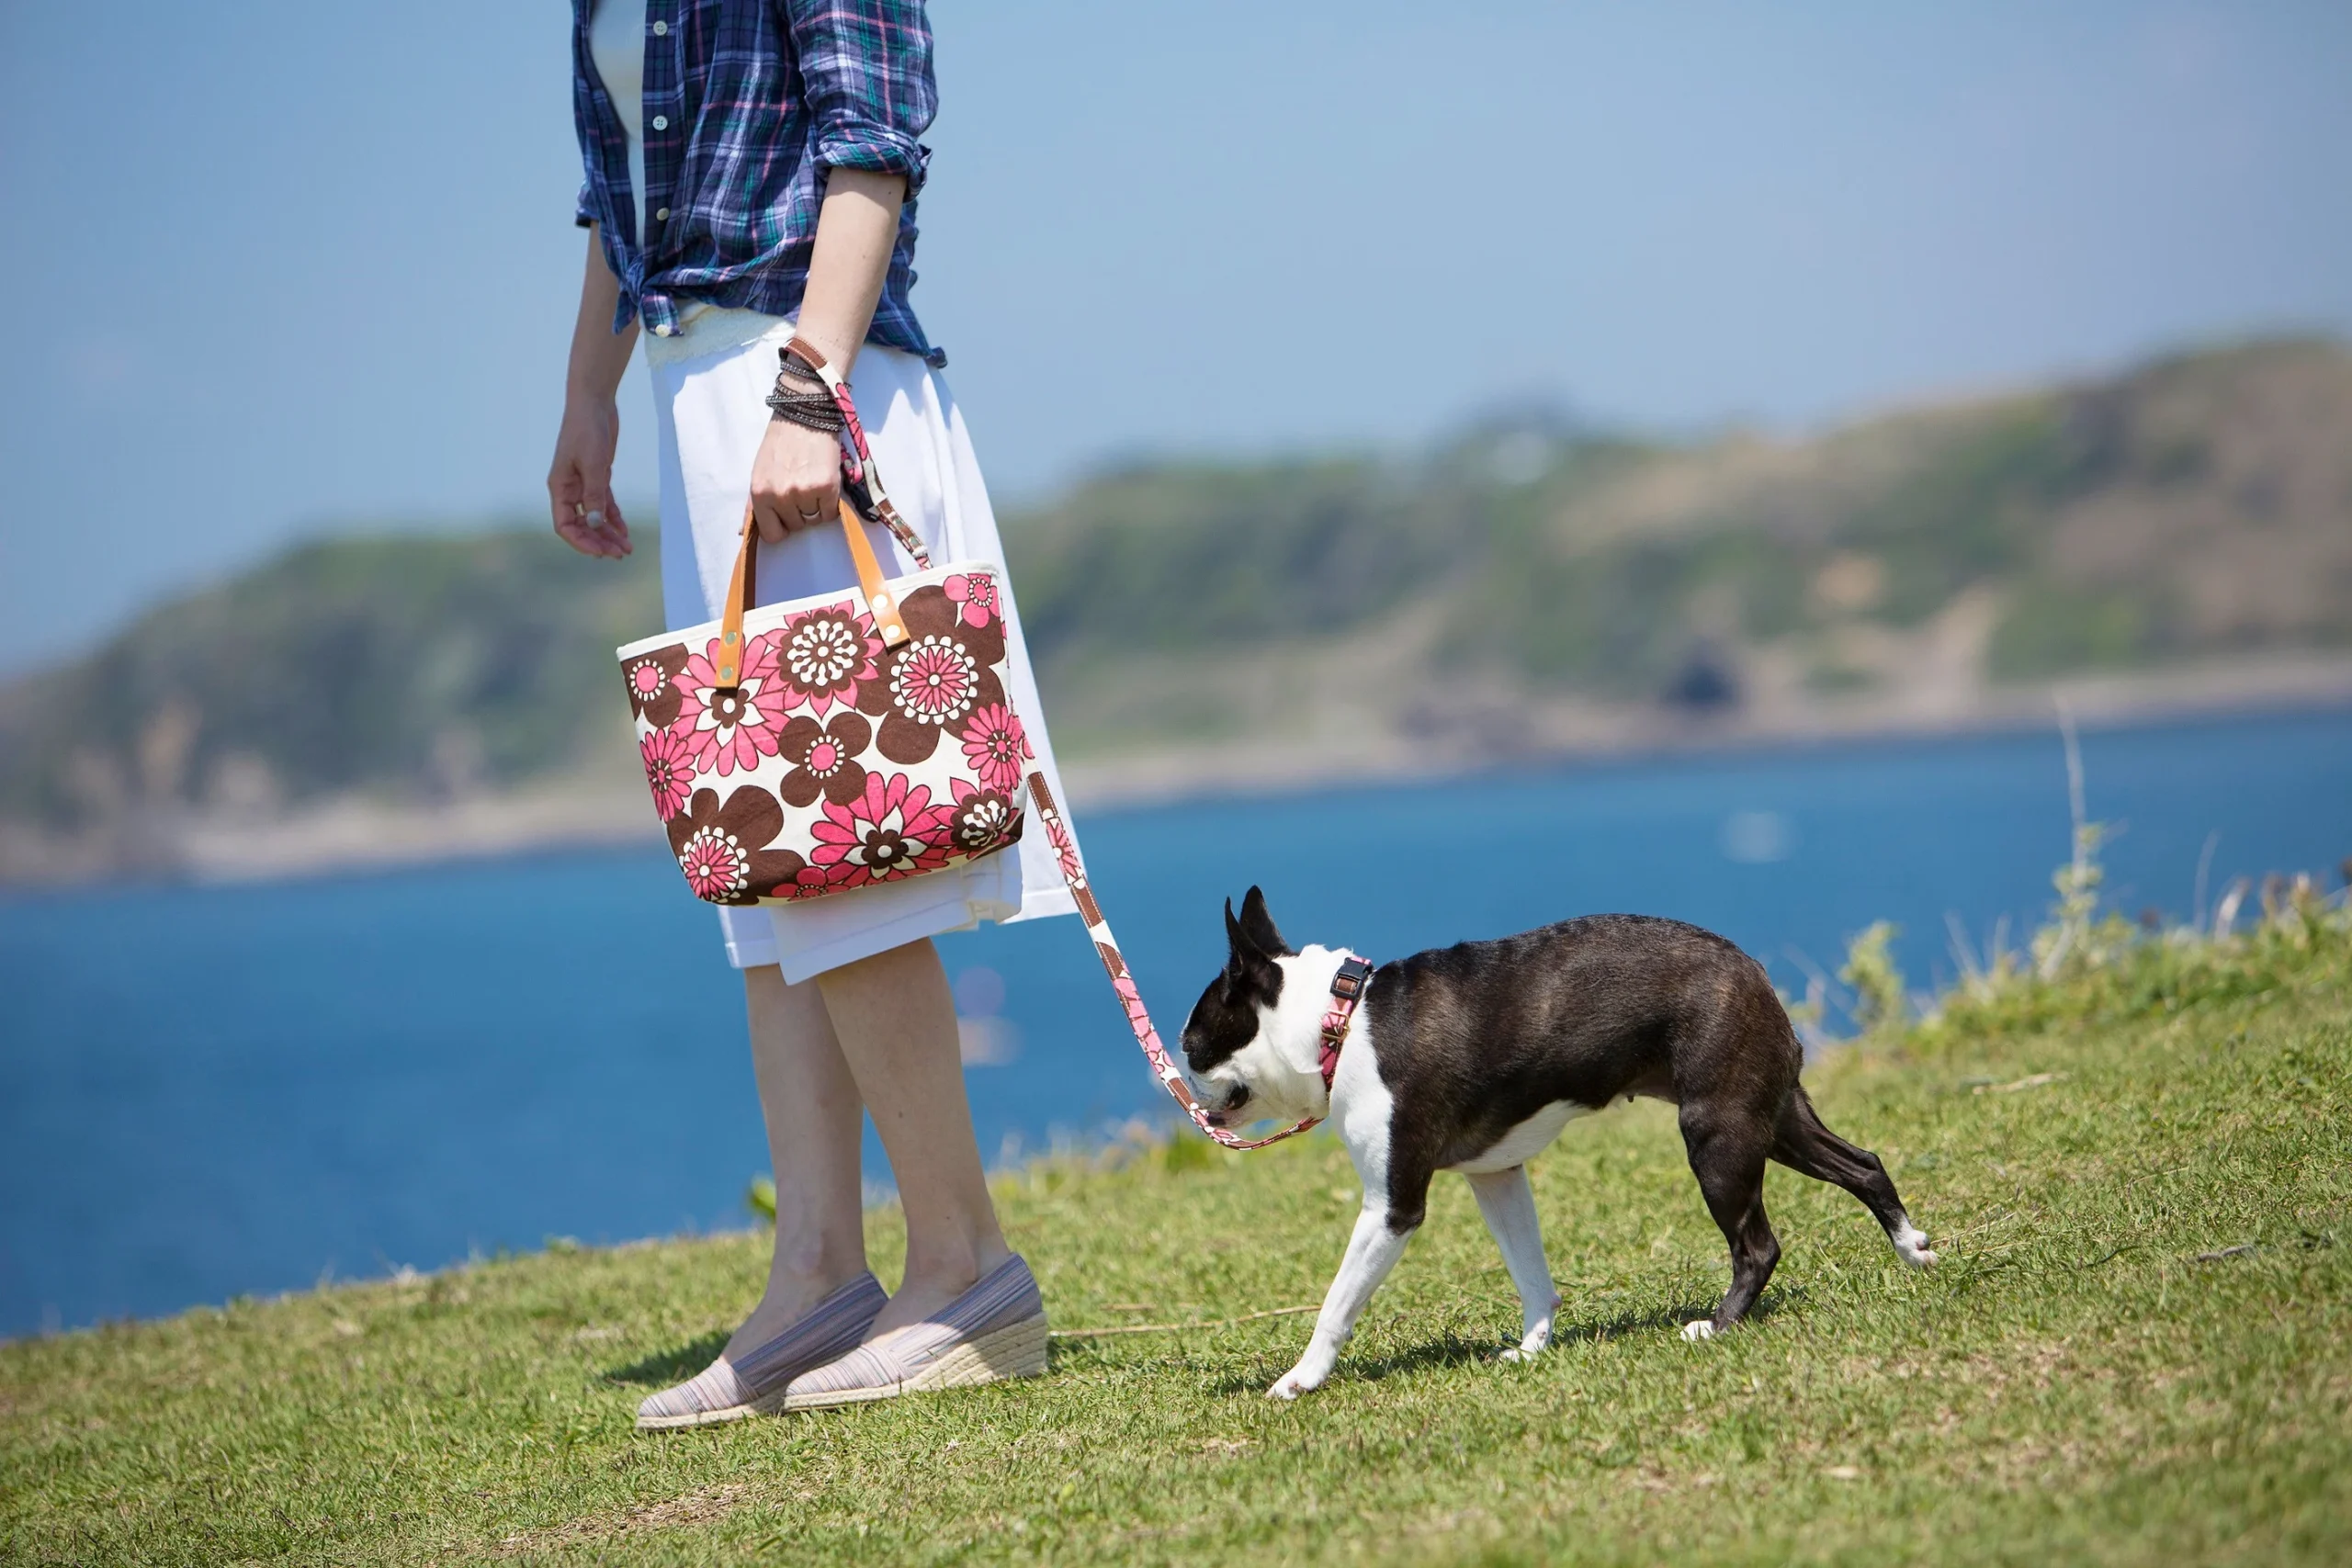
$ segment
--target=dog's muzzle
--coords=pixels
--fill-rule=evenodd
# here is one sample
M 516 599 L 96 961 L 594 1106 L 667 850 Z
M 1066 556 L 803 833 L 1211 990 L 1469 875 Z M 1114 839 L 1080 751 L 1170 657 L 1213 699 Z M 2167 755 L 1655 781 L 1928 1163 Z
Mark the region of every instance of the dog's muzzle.
M 1227 1127 L 1231 1118 L 1250 1100 L 1250 1089 L 1245 1085 L 1235 1085 L 1220 1103 L 1211 1103 L 1204 1096 L 1204 1117 L 1211 1126 Z

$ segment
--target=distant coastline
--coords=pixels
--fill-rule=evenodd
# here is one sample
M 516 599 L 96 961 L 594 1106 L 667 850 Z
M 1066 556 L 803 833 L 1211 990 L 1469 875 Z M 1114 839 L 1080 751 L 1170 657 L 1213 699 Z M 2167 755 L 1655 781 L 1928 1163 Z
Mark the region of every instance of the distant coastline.
M 2060 698 L 2085 727 L 2108 728 L 2342 709 L 2352 715 L 2352 655 L 2267 657 L 2160 672 L 2141 671 L 2053 682 L 2029 689 L 1982 689 L 1968 705 L 1903 709 L 1882 701 L 1702 717 L 1654 705 L 1607 707 L 1566 702 L 1533 705 L 1530 740 L 1450 758 L 1451 766 L 1433 766 L 1385 736 L 1373 736 L 1355 752 L 1327 741 L 1288 746 L 1255 741 L 1234 747 L 1182 746 L 1062 764 L 1075 808 L 1123 808 L 1207 797 L 1289 793 L 1330 785 L 1438 781 L 1507 766 L 1691 755 L 1838 741 L 1943 738 L 2052 726 Z
M 1360 747 L 1266 740 L 1178 745 L 1063 761 L 1073 812 L 1125 809 L 1205 798 L 1290 794 L 1317 788 L 1435 782 L 1511 765 L 1565 764 L 1849 740 L 1925 739 L 2028 728 L 2050 723 L 2062 696 L 2080 724 L 2104 728 L 2352 707 L 2352 657 L 2273 656 L 2170 671 L 2076 678 L 2026 689 L 1978 689 L 1969 705 L 1897 708 L 1881 701 L 1811 705 L 1800 712 L 1731 712 L 1705 719 L 1653 705 L 1612 707 L 1561 702 L 1530 705 L 1524 734 L 1476 750 L 1451 747 L 1442 766 L 1383 732 L 1364 731 Z M 408 867 L 502 855 L 661 842 L 640 788 L 616 770 L 613 776 L 548 783 L 423 806 L 344 796 L 266 820 L 226 820 L 184 812 L 149 825 L 156 843 L 150 863 L 173 868 L 146 881 L 248 882 Z M 70 886 L 118 879 L 110 869 L 56 863 L 40 875 L 37 852 L 21 842 L 7 847 L 12 887 Z

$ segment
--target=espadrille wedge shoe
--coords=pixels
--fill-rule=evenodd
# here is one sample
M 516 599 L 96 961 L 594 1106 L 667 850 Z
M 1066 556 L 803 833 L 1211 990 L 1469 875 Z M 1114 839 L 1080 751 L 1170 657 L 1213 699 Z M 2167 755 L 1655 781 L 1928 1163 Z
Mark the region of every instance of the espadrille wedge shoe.
M 1037 1284 L 1025 1261 L 1016 1255 L 931 1318 L 889 1332 L 792 1380 L 778 1399 L 762 1402 L 761 1409 L 809 1411 L 894 1398 L 904 1394 L 1043 1374 L 1047 1365 L 1047 1321 Z
M 757 1413 L 763 1396 L 779 1396 L 791 1380 L 812 1368 L 824 1365 L 855 1346 L 888 1300 L 879 1281 L 869 1272 L 830 1295 L 784 1332 L 733 1363 L 722 1357 L 694 1378 L 647 1398 L 640 1405 L 636 1426 L 642 1431 L 702 1426 L 741 1419 Z

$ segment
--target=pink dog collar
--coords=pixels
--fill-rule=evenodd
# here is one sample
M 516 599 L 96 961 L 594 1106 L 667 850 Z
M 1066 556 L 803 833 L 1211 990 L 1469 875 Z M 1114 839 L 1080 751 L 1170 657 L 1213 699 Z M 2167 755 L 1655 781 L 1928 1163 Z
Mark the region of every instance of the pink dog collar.
M 1356 1008 L 1363 998 L 1374 966 L 1367 960 L 1351 953 L 1343 959 L 1331 983 L 1332 1002 L 1322 1019 L 1317 1065 L 1328 1092 L 1334 1081 L 1340 1050 Z

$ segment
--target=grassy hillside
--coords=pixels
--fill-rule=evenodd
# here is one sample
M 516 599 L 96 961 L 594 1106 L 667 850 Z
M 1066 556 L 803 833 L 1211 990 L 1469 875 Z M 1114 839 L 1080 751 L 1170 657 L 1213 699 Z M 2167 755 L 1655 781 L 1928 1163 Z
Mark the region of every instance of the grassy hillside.
M 1492 1359 L 1519 1322 L 1509 1283 L 1461 1183 L 1441 1182 L 1430 1218 L 1325 1391 L 1292 1404 L 1261 1397 L 1307 1336 L 1296 1315 L 1186 1331 L 1083 1336 L 1084 1330 L 1219 1320 L 1317 1300 L 1341 1249 L 1355 1195 L 1340 1149 L 1320 1136 L 1235 1156 L 1192 1138 L 1029 1168 L 999 1187 L 1011 1234 L 1038 1269 L 1058 1328 L 1049 1378 L 839 1413 L 646 1437 L 629 1430 L 636 1401 L 706 1361 L 763 1277 L 764 1238 L 752 1235 L 528 1257 L 0 1347 L 0 1557 L 28 1562 L 2343 1562 L 2352 1548 L 2352 919 L 2300 893 L 2249 935 L 2217 942 L 2097 929 L 2047 982 L 2006 976 L 1818 1065 L 1809 1076 L 1827 1120 L 1883 1156 L 1944 1259 L 1932 1274 L 1904 1270 L 1849 1198 L 1775 1168 L 1767 1193 L 1786 1253 L 1757 1319 L 1710 1345 L 1678 1337 L 1728 1276 L 1668 1111 L 1649 1104 L 1578 1123 L 1533 1169 L 1549 1252 L 1566 1296 L 1555 1348 L 1525 1367 Z M 898 1247 L 896 1215 L 871 1219 L 877 1257 Z
M 1534 428 L 1491 430 L 1420 458 L 1157 466 L 1099 478 L 1004 525 L 1024 614 L 1066 761 L 1148 755 L 1158 776 L 1261 777 L 1268 753 L 1323 768 L 1420 768 L 1655 738 L 1692 718 L 1758 734 L 1973 717 L 2008 685 L 2084 671 L 2174 667 L 2239 655 L 2352 649 L 2352 352 L 2331 342 L 2278 342 L 2167 359 L 2115 379 L 1892 414 L 1802 442 L 1737 436 L 1682 446 Z M 0 689 L 0 878 L 169 865 L 186 834 L 350 798 L 415 807 L 559 782 L 627 794 L 635 787 L 609 649 L 659 622 L 651 552 L 622 567 L 576 558 L 541 533 L 313 544 L 216 590 L 154 611 L 88 660 Z

